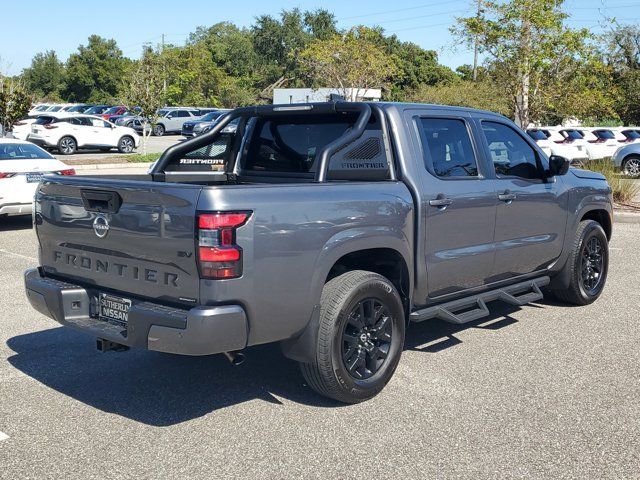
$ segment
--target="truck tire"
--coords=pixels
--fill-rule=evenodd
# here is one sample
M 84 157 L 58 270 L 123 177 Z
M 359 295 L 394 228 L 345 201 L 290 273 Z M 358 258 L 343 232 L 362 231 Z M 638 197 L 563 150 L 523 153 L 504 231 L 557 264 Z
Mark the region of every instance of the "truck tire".
M 405 323 L 403 304 L 394 285 L 384 277 L 372 272 L 356 270 L 348 272 L 334 278 L 325 284 L 321 298 L 319 326 L 314 363 L 301 363 L 301 370 L 309 386 L 322 395 L 344 403 L 356 403 L 372 398 L 381 391 L 391 378 L 399 362 L 404 343 Z
M 559 275 L 568 275 L 570 280 L 568 288 L 561 290 L 552 290 L 554 296 L 562 301 L 578 305 L 586 305 L 595 301 L 601 294 L 606 282 L 609 258 L 608 239 L 601 225 L 594 220 L 585 220 L 580 223 L 575 234 L 572 250 L 563 270 Z

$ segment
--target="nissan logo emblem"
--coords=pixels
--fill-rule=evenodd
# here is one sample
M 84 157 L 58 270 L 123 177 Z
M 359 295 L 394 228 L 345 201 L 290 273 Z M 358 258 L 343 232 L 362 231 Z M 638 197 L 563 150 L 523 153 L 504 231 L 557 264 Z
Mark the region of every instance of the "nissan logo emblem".
M 102 238 L 106 236 L 109 230 L 109 224 L 105 216 L 99 214 L 95 219 L 93 223 L 93 228 L 95 233 L 97 237 Z

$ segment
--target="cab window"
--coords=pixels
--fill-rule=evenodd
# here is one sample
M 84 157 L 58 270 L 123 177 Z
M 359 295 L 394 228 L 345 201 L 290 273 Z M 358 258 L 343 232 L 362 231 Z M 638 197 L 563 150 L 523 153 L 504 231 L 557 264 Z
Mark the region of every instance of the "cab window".
M 425 165 L 428 170 L 432 170 L 439 178 L 478 177 L 478 169 L 473 148 L 467 127 L 464 121 L 459 119 L 435 118 L 420 118 L 418 122 L 423 148 Z
M 538 155 L 531 145 L 511 127 L 502 123 L 487 121 L 482 121 L 482 129 L 488 144 L 491 159 L 496 173 L 498 177 L 518 177 L 526 179 L 542 179 L 541 170 L 538 165 Z

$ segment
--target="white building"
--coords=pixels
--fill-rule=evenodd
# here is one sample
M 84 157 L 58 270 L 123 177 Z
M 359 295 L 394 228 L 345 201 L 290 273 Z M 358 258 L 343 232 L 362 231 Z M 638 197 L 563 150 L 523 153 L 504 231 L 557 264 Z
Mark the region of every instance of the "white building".
M 276 88 L 273 92 L 273 104 L 291 104 L 300 103 L 323 102 L 330 101 L 330 94 L 342 95 L 348 101 L 379 101 L 381 98 L 381 89 L 348 88 L 344 89 L 336 88 L 320 88 L 316 89 L 306 88 Z

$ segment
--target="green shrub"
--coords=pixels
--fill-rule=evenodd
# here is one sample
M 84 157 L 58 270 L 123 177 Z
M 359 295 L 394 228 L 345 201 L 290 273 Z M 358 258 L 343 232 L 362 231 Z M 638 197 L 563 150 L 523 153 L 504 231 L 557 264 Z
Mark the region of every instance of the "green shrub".
M 608 159 L 596 160 L 586 163 L 585 168 L 603 174 L 607 180 L 612 189 L 613 194 L 613 198 L 616 203 L 630 203 L 640 192 L 640 182 L 631 179 L 625 178 L 617 172 L 611 160 L 607 158 Z

